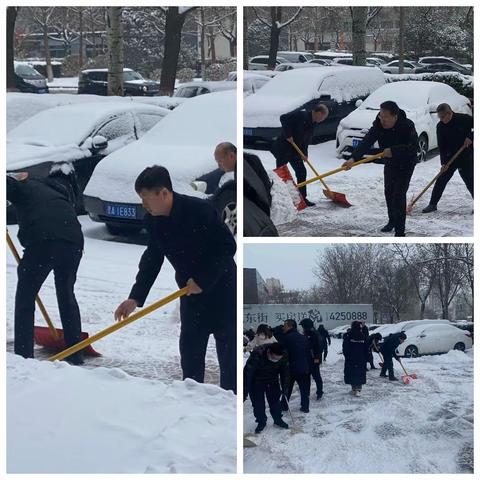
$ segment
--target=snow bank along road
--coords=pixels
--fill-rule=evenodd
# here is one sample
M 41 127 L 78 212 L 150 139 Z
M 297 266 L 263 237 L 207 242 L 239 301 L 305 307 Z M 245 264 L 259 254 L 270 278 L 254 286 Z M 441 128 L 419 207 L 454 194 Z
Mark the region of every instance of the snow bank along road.
M 466 352 L 452 351 L 447 354 L 404 360 L 407 370 L 418 374 L 418 379 L 407 385 L 379 377 L 379 370 L 367 371 L 367 383 L 359 397 L 352 397 L 349 386 L 343 383 L 343 356 L 336 353 L 341 350 L 341 341 L 333 338 L 327 360 L 321 367 L 325 394 L 321 401 L 314 400 L 315 389 L 313 381 L 309 414 L 300 413 L 300 397 L 296 386 L 290 403 L 295 420 L 303 431 L 296 434 L 274 427 L 270 417 L 264 432 L 257 436 L 258 447 L 244 449 L 244 472 L 250 473 L 473 473 L 473 349 Z M 255 425 L 250 399 L 244 403 L 244 432 L 253 432 Z M 400 366 L 394 361 L 396 373 L 400 376 Z M 287 412 L 285 421 L 292 423 Z M 379 359 L 377 355 L 375 361 L 377 368 Z
M 275 211 L 275 196 L 272 217 L 284 220 L 277 226 L 280 236 L 392 236 L 379 231 L 388 220 L 384 195 L 383 172 L 383 165 L 366 164 L 324 179 L 331 190 L 344 193 L 353 206 L 346 209 L 335 204 L 324 196 L 322 186 L 319 181 L 307 186 L 309 199 L 316 203 L 315 207 L 308 208 L 297 214 L 293 221 L 291 213 L 283 211 L 277 215 Z M 473 201 L 457 171 L 448 184 L 438 205 L 438 211 L 430 214 L 422 214 L 421 210 L 427 205 L 430 198 L 431 189 L 416 203 L 412 215 L 407 216 L 406 236 L 473 236 Z M 330 141 L 309 147 L 309 158 L 319 174 L 341 166 L 342 160 L 335 157 L 335 141 Z M 409 201 L 420 192 L 439 171 L 440 162 L 437 154 L 417 166 L 413 175 L 407 197 Z M 248 150 L 260 157 L 266 169 L 271 170 L 275 168 L 275 160 L 271 153 L 259 150 Z M 314 177 L 307 167 L 308 178 Z M 289 171 L 295 176 L 291 166 Z
M 206 381 L 216 385 L 201 385 L 191 381 L 182 382 L 178 348 L 179 322 L 179 308 L 176 302 L 106 337 L 93 345 L 103 356 L 97 359 L 88 358 L 84 368 L 70 366 L 62 362 L 55 363 L 24 359 L 8 354 L 7 377 L 7 434 L 8 456 L 7 467 L 9 472 L 78 473 L 204 473 L 232 472 L 236 470 L 235 406 L 236 396 L 217 387 L 218 371 L 214 342 L 208 344 Z M 144 246 L 124 243 L 110 236 L 103 225 L 91 223 L 87 217 L 81 217 L 85 240 L 85 251 L 78 274 L 76 292 L 82 316 L 83 330 L 93 334 L 114 323 L 113 313 L 118 304 L 128 296 Z M 11 254 L 7 252 L 7 348 L 12 351 L 14 298 L 16 283 L 16 264 Z M 167 260 L 147 301 L 147 305 L 177 289 L 172 268 Z M 52 274 L 41 289 L 41 297 L 55 324 L 60 327 Z M 17 226 L 8 228 L 17 245 Z M 39 348 L 35 351 L 36 358 L 44 358 L 48 355 Z M 36 312 L 36 325 L 45 325 L 41 315 Z

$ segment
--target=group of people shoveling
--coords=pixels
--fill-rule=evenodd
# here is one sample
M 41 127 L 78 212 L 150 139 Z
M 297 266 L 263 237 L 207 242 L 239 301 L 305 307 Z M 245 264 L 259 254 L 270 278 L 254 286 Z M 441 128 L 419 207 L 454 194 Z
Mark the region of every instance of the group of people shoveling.
M 311 379 L 315 384 L 317 401 L 323 397 L 324 392 L 320 366 L 326 359 L 330 337 L 327 330 L 321 324 L 316 331 L 312 319 L 306 318 L 299 322 L 303 330 L 303 334 L 298 331 L 296 321 L 291 319 L 285 321 L 283 326 L 272 328 L 264 324 L 258 326 L 256 334 L 248 343 L 244 340 L 244 349 L 251 352 L 244 366 L 244 402 L 250 397 L 256 422 L 255 433 L 260 433 L 265 429 L 267 422 L 265 398 L 274 424 L 281 428 L 290 428 L 283 418 L 283 412 L 291 412 L 289 402 L 296 382 L 300 393 L 301 412 L 309 414 Z M 407 335 L 403 332 L 392 334 L 383 339 L 380 333 L 370 334 L 366 324 L 355 320 L 343 338 L 342 352 L 345 358 L 344 371 L 344 383 L 351 385 L 353 395 L 358 396 L 366 382 L 367 364 L 372 370 L 376 369 L 372 353 L 377 352 L 382 360 L 380 377 L 385 377 L 392 381 L 398 380 L 394 373 L 393 360 L 401 361 L 396 352 L 399 345 L 405 341 Z
M 14 352 L 26 358 L 34 358 L 34 321 L 35 301 L 40 289 L 50 272 L 54 272 L 56 292 L 63 331 L 54 329 L 54 334 L 62 332 L 58 347 L 65 352 L 49 359 L 67 359 L 71 364 L 79 365 L 84 363 L 84 342 L 99 338 L 144 315 L 176 298 L 180 298 L 180 313 L 181 327 L 179 343 L 183 378 L 190 378 L 200 382 L 204 382 L 205 358 L 209 335 L 214 334 L 220 370 L 220 387 L 236 392 L 236 265 L 234 259 L 236 244 L 234 237 L 210 201 L 177 193 L 173 189 L 169 172 L 163 166 L 154 166 L 144 169 L 137 178 L 134 187 L 147 213 L 144 220 L 148 234 L 148 245 L 140 260 L 137 276 L 128 298 L 119 305 L 114 315 L 118 323 L 86 340 L 81 340 L 81 316 L 74 290 L 78 270 L 83 253 L 84 238 L 75 207 L 79 194 L 74 168 L 67 164 L 54 164 L 46 178 L 32 178 L 25 172 L 7 174 L 7 198 L 15 207 L 19 227 L 18 238 L 24 249 L 23 258 L 19 258 L 18 279 L 15 302 L 15 325 Z M 160 301 L 131 315 L 137 307 L 142 307 L 162 267 L 165 258 L 172 264 L 180 290 Z M 216 146 L 215 157 L 220 168 L 230 171 L 236 164 L 236 147 L 226 142 Z
M 473 199 L 473 117 L 467 114 L 457 113 L 446 103 L 439 104 L 436 110 L 439 121 L 436 129 L 441 165 L 440 171 L 421 193 L 407 205 L 407 193 L 418 158 L 419 141 L 414 123 L 394 101 L 385 101 L 380 106 L 380 110 L 374 122 L 359 144 L 352 150 L 350 159 L 339 168 L 326 173 L 319 175 L 308 158 L 308 147 L 311 142 L 316 124 L 325 121 L 329 114 L 328 106 L 320 103 L 310 111 L 297 110 L 281 115 L 280 120 L 282 127 L 281 135 L 273 142 L 271 151 L 275 158 L 278 173 L 285 178 L 281 171 L 289 163 L 295 172 L 298 189 L 301 195 L 304 208 L 316 205 L 307 198 L 307 185 L 320 180 L 325 188 L 324 192 L 327 197 L 345 206 L 350 206 L 344 195 L 332 192 L 325 183 L 324 178 L 367 162 L 377 162 L 384 163 L 384 190 L 388 216 L 388 223 L 381 228 L 382 232 L 394 232 L 397 237 L 405 236 L 406 215 L 421 196 L 435 183 L 429 203 L 421 212 L 429 213 L 437 210 L 437 205 L 447 184 L 457 169 Z M 307 172 L 304 162 L 313 170 L 314 177 L 307 181 Z M 373 147 L 378 143 L 378 148 Z

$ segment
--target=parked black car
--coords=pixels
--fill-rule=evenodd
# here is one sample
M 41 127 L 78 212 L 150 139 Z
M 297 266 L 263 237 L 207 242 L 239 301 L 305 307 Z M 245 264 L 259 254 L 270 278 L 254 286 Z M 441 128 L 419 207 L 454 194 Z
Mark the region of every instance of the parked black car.
M 432 63 L 434 64 L 423 65 L 415 69 L 414 73 L 425 73 L 448 72 L 456 72 L 460 73 L 464 75 L 470 75 L 471 71 L 467 68 L 462 66 L 451 63 Z
M 20 62 L 14 62 L 15 80 L 15 86 L 19 91 L 29 93 L 49 93 L 49 89 L 47 84 L 47 80 L 45 77 L 29 64 Z
M 102 95 L 106 96 L 108 93 L 108 69 L 89 69 L 81 72 L 79 76 L 78 85 L 78 94 L 89 94 Z M 144 79 L 141 74 L 131 69 L 125 68 L 123 72 L 124 94 L 128 96 L 153 96 L 159 94 L 159 83 L 151 80 Z

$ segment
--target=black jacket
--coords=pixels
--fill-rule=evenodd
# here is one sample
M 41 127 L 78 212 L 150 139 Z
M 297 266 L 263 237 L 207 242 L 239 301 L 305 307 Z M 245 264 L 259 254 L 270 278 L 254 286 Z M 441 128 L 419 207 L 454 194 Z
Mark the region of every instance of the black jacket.
M 236 243 L 227 226 L 221 221 L 215 208 L 207 201 L 193 197 L 174 193 L 173 206 L 170 216 L 152 216 L 146 213 L 145 222 L 149 237 L 148 246 L 141 258 L 135 283 L 128 297 L 136 300 L 139 306 L 143 305 L 153 284 L 158 276 L 165 257 L 169 260 L 175 271 L 177 284 L 181 288 L 185 286 L 188 279 L 192 277 L 204 292 L 191 297 L 207 298 L 214 304 L 215 296 L 222 296 L 223 290 L 230 290 L 235 284 L 236 266 L 233 258 L 236 250 Z
M 252 385 L 256 382 L 265 384 L 278 382 L 279 376 L 281 381 L 282 391 L 286 392 L 286 389 L 289 383 L 289 369 L 288 360 L 286 356 L 277 362 L 273 362 L 268 359 L 267 352 L 266 350 L 268 345 L 264 345 L 254 349 L 251 353 L 245 365 L 243 373 L 244 375 L 244 397 L 251 389 Z
M 19 181 L 7 175 L 7 199 L 14 205 L 19 226 L 18 237 L 21 244 L 26 247 L 48 240 L 60 240 L 70 242 L 83 249 L 84 241 L 82 230 L 75 211 L 75 188 L 71 188 L 75 177 L 59 176 L 35 179 L 29 178 L 23 181 Z
M 418 136 L 413 122 L 407 118 L 404 111 L 400 109 L 397 121 L 394 127 L 390 129 L 383 128 L 378 117 L 378 115 L 368 132 L 360 143 L 352 152 L 352 158 L 356 161 L 361 159 L 369 150 L 374 143 L 378 140 L 380 152 L 389 147 L 392 151 L 392 158 L 387 158 L 383 159 L 386 167 L 402 170 L 413 168 L 417 161 Z
M 288 352 L 288 358 L 291 375 L 298 375 L 310 373 L 310 362 L 311 356 L 309 343 L 306 337 L 298 332 L 297 330 L 291 330 L 286 332 L 281 339 L 281 343 L 285 346 Z
M 368 342 L 363 332 L 354 333 L 351 330 L 344 335 L 342 348 L 345 359 L 344 374 L 344 380 L 346 384 L 355 385 L 362 385 L 366 383 L 366 363 L 367 365 L 369 351 L 368 346 Z
M 321 326 L 320 325 L 317 331 L 318 331 L 318 336 L 319 334 L 322 349 L 326 349 L 328 345 L 332 344 L 331 343 L 331 339 L 330 335 L 328 331 L 325 327 Z
M 305 330 L 303 335 L 307 338 L 309 345 L 311 358 L 314 359 L 320 359 L 321 355 L 321 350 L 320 338 L 316 331 L 314 330 Z
M 302 110 L 295 110 L 279 116 L 282 127 L 282 132 L 279 138 L 280 143 L 282 148 L 294 153 L 298 157 L 298 153 L 294 151 L 293 146 L 285 140 L 288 138 L 293 137 L 293 139 L 299 148 L 307 155 L 308 146 L 311 142 L 315 125 L 312 119 L 312 114 L 310 111 Z
M 398 354 L 397 356 L 396 350 L 400 344 L 400 338 L 401 333 L 394 333 L 386 337 L 380 347 L 381 352 L 384 356 L 393 357 L 398 359 Z
M 466 114 L 454 113 L 450 122 L 446 124 L 439 122 L 437 125 L 437 136 L 438 146 L 440 154 L 441 164 L 447 163 L 463 144 L 466 138 L 473 140 L 473 117 Z M 468 158 L 473 156 L 473 144 L 461 154 L 460 158 Z

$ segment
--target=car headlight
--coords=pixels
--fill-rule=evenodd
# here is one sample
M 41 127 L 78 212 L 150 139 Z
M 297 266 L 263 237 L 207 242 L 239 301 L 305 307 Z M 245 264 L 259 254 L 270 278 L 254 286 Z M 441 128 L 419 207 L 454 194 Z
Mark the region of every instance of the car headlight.
M 148 90 L 147 86 L 144 86 L 142 87 L 144 92 L 146 92 Z

